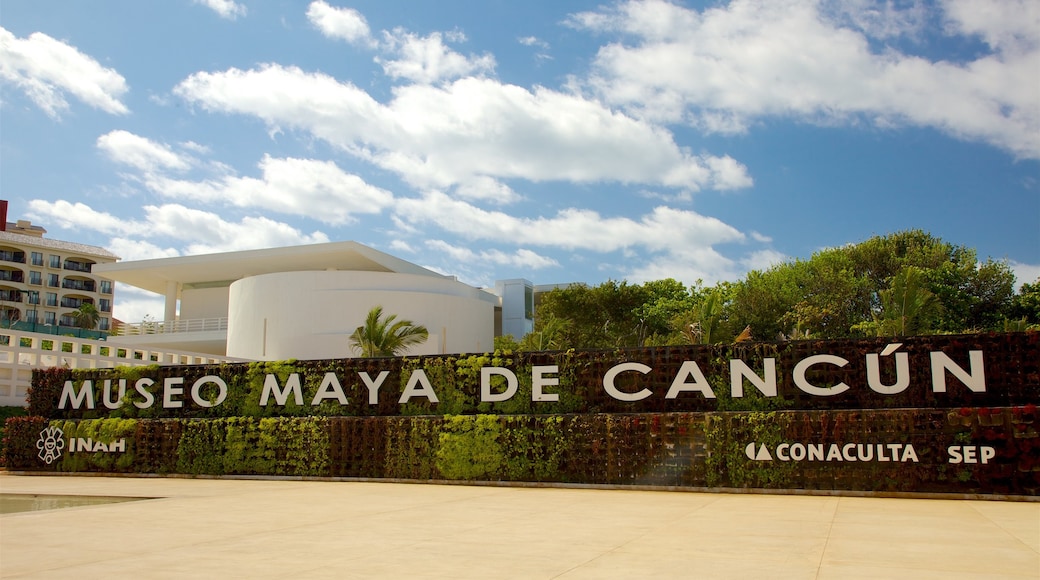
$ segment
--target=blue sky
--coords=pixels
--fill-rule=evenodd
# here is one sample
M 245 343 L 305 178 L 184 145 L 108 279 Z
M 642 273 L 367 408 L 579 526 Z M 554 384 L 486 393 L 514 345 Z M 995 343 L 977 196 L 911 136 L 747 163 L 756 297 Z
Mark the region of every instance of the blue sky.
M 127 260 L 348 240 L 354 240 L 478 286 L 521 276 L 537 284 L 673 278 L 711 284 L 823 249 L 915 227 L 977 251 L 980 258 L 1007 259 L 1022 283 L 1040 277 L 1040 3 L 1029 0 L 983 1 L 753 0 L 726 2 L 287 1 L 199 0 L 84 2 L 9 0 L 0 13 L 0 195 L 10 201 L 10 219 L 26 218 L 48 229 L 48 237 L 102 246 Z M 162 315 L 156 297 L 120 287 L 115 315 L 128 322 Z

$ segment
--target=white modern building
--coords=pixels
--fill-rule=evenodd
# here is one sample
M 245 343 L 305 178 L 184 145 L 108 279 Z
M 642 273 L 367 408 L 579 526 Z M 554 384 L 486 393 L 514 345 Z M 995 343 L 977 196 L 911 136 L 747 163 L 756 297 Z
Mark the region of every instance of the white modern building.
M 457 280 L 351 241 L 344 242 L 104 264 L 95 270 L 110 279 L 165 296 L 164 320 L 127 326 L 123 335 L 109 337 L 109 342 L 140 348 L 159 347 L 255 360 L 328 359 L 355 356 L 348 337 L 365 319 L 370 309 L 380 305 L 385 312 L 427 327 L 430 339 L 406 353 L 413 355 L 492 351 L 494 335 L 505 333 L 520 338 L 533 328 L 533 285 L 525 280 L 509 280 L 496 284 L 496 293 L 463 284 Z

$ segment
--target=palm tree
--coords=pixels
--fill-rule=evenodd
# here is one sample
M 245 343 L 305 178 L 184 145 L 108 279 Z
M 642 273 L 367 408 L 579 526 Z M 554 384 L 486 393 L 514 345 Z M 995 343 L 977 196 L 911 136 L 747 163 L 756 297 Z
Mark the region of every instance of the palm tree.
M 76 324 L 79 328 L 89 330 L 96 328 L 100 320 L 100 314 L 94 305 L 90 303 L 84 302 L 79 307 L 73 315 Z
M 411 346 L 424 343 L 428 338 L 428 330 L 423 326 L 414 324 L 409 320 L 396 321 L 396 315 L 389 315 L 383 318 L 383 310 L 381 306 L 376 306 L 369 311 L 364 325 L 358 327 L 350 336 L 351 348 L 362 357 L 396 356 Z

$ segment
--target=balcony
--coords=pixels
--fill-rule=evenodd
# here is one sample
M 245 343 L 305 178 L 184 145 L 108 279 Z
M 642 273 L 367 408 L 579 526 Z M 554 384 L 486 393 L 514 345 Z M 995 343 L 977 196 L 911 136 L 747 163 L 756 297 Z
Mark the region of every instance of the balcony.
M 24 279 L 24 273 L 20 271 L 4 270 L 0 270 L 0 281 L 6 281 L 19 283 L 23 283 Z
M 210 318 L 164 321 L 147 321 L 136 323 L 125 323 L 117 334 L 121 336 L 142 336 L 146 335 L 217 331 L 226 331 L 228 327 L 228 320 L 225 316 L 221 318 Z
M 26 261 L 26 257 L 24 252 L 18 251 L 0 251 L 0 261 L 12 262 L 24 264 Z
M 93 304 L 93 300 L 67 297 L 63 297 L 60 302 L 61 307 L 75 309 L 77 309 L 84 304 Z
M 18 290 L 0 290 L 0 301 L 9 302 L 22 302 L 22 293 Z
M 65 279 L 60 286 L 65 289 L 70 289 L 88 292 L 95 292 L 96 284 L 93 280 L 83 280 Z
M 67 270 L 79 272 L 90 273 L 92 270 L 92 263 L 82 262 L 71 260 L 66 260 L 64 264 L 64 269 Z

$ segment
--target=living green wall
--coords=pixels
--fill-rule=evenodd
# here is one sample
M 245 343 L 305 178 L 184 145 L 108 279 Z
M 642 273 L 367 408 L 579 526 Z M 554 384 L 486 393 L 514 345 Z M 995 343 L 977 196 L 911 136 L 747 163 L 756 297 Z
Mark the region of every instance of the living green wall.
M 6 459 L 10 469 L 38 471 L 220 475 L 258 475 L 423 480 L 539 482 L 705 488 L 733 488 L 984 494 L 1036 496 L 1040 487 L 1040 425 L 1034 405 L 1005 409 L 979 408 L 951 410 L 798 411 L 563 415 L 462 415 L 377 418 L 329 417 L 262 418 L 45 420 L 38 417 L 17 417 L 8 422 Z M 125 452 L 67 452 L 48 466 L 35 453 L 41 431 L 47 426 L 60 428 L 68 438 L 89 438 L 108 444 L 125 439 Z M 822 460 L 781 460 L 778 446 L 786 442 L 824 445 L 885 445 L 886 461 L 863 461 L 854 450 Z M 983 461 L 951 463 L 951 449 L 991 447 L 994 455 Z M 764 446 L 771 459 L 750 459 L 748 445 L 754 455 Z
M 1036 497 L 1040 488 L 1040 448 L 1036 404 L 1040 399 L 1040 333 L 1004 333 L 981 335 L 909 337 L 899 339 L 735 344 L 730 346 L 466 355 L 87 370 L 52 369 L 35 372 L 27 416 L 7 420 L 3 459 L 12 470 L 203 475 L 253 475 L 424 480 L 534 482 L 699 489 L 714 488 L 980 494 Z M 177 376 L 182 407 L 137 406 L 142 397 L 130 389 L 119 408 L 58 409 L 58 401 L 67 382 L 92 381 L 95 401 L 102 401 L 102 382 L 150 380 L 150 396 L 162 401 L 163 382 Z M 731 361 L 736 359 L 759 375 L 770 358 L 776 363 L 778 396 L 766 397 L 745 381 L 743 398 L 731 396 Z M 509 368 L 518 378 L 517 395 L 504 402 L 481 401 L 481 367 Z M 865 362 L 869 355 L 885 356 L 878 380 L 885 385 L 896 384 L 895 353 L 905 353 L 911 373 L 906 388 L 886 395 L 867 384 Z M 193 404 L 186 388 L 199 378 L 214 375 L 227 382 L 227 398 L 218 406 Z M 300 379 L 303 404 L 259 405 L 266 380 L 285 385 L 294 372 Z M 685 391 L 670 399 L 664 396 L 688 362 L 694 361 L 717 396 Z M 615 386 L 624 393 L 652 392 L 638 401 L 621 401 L 604 389 L 604 376 L 620 363 L 644 364 L 650 371 L 619 373 Z M 533 401 L 532 369 L 555 366 L 554 382 L 542 388 L 557 400 Z M 419 369 L 429 381 L 439 402 L 420 395 L 402 403 L 401 395 Z M 307 405 L 332 375 L 340 380 L 346 403 L 330 400 Z M 959 367 L 961 373 L 943 369 L 943 389 L 934 379 L 936 351 Z M 47 435 L 65 445 L 57 459 L 47 464 L 41 459 Z M 814 386 L 839 390 L 832 396 L 815 395 L 794 384 L 799 371 Z M 385 371 L 388 375 L 373 401 L 361 377 L 373 378 Z M 795 371 L 800 362 L 823 353 L 834 358 Z M 977 352 L 982 364 L 969 364 L 969 352 Z M 491 386 L 504 388 L 497 376 Z

